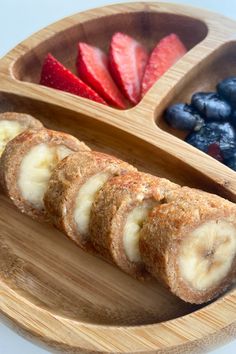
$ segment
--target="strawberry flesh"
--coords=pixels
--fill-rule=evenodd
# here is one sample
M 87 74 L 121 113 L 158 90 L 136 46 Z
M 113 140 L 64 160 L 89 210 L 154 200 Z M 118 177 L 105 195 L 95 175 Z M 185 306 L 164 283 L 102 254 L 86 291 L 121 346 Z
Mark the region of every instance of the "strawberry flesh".
M 66 68 L 54 57 L 49 53 L 46 57 L 44 61 L 42 69 L 41 74 L 40 84 L 49 87 L 67 92 L 107 105 L 107 103 L 91 88 Z
M 118 32 L 113 35 L 111 42 L 109 56 L 109 64 L 111 72 L 116 82 L 119 86 L 123 93 L 133 104 L 137 104 L 141 98 L 141 83 L 143 78 L 144 72 L 148 59 L 148 54 L 145 48 L 141 44 L 131 37 L 125 34 Z
M 108 67 L 108 60 L 106 54 L 100 49 L 96 47 L 89 45 L 85 43 L 79 43 L 78 48 L 77 69 L 79 77 L 89 85 L 102 97 L 109 103 L 114 106 L 122 109 L 126 108 L 126 104 L 124 99 L 115 83 L 112 78 L 109 72 Z
M 157 80 L 175 63 L 186 53 L 186 49 L 184 45 L 176 34 L 170 34 L 162 39 L 156 46 L 152 52 L 149 59 L 144 75 L 142 85 L 142 97 L 146 93 Z

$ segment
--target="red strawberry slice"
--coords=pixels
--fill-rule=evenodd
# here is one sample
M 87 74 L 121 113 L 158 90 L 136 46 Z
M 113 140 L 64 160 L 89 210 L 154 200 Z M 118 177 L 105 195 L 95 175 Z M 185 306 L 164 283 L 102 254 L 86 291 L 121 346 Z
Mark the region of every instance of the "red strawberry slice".
M 101 96 L 108 102 L 112 105 L 119 108 L 126 108 L 125 101 L 116 85 L 111 76 L 108 69 L 108 61 L 107 57 L 103 51 L 98 48 L 89 45 L 85 43 L 79 43 L 78 48 L 77 68 L 79 76 L 89 85 Z
M 220 147 L 218 143 L 213 143 L 208 146 L 208 150 L 207 153 L 211 156 L 217 160 L 221 162 L 223 162 L 223 157 L 221 153 Z
M 149 59 L 144 75 L 142 85 L 142 97 L 146 93 L 157 80 L 176 62 L 186 53 L 186 49 L 184 45 L 176 34 L 170 34 L 162 39 L 156 46 L 152 52 Z
M 46 57 L 44 61 L 42 69 L 41 74 L 40 84 L 45 86 L 64 91 L 98 102 L 107 105 L 107 103 L 93 90 L 61 64 L 61 63 L 49 53 Z
M 136 104 L 140 101 L 141 97 L 141 83 L 143 78 L 144 72 L 148 59 L 148 54 L 145 48 L 141 44 L 131 37 L 125 34 L 119 32 L 114 34 L 111 41 L 109 57 L 109 62 L 111 71 L 114 78 L 119 86 L 122 90 L 124 95 L 133 103 Z

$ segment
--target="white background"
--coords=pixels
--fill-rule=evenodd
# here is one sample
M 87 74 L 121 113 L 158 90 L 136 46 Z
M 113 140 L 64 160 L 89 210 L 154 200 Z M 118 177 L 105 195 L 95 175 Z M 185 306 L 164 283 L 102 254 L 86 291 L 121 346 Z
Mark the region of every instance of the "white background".
M 87 1 L 77 0 L 0 0 L 0 56 L 2 56 L 18 43 L 26 38 L 36 31 L 46 26 L 51 23 L 64 17 L 83 10 L 108 4 L 115 2 L 128 2 L 128 0 L 119 1 L 99 0 L 91 0 Z M 45 354 L 50 352 L 44 350 L 20 337 L 14 332 L 0 322 L 0 354 Z M 203 7 L 222 14 L 236 18 L 236 5 L 235 1 L 225 0 L 206 0 L 202 1 L 192 0 L 171 0 L 176 2 L 183 3 L 199 7 Z M 236 340 L 226 346 L 216 349 L 212 354 L 236 354 Z

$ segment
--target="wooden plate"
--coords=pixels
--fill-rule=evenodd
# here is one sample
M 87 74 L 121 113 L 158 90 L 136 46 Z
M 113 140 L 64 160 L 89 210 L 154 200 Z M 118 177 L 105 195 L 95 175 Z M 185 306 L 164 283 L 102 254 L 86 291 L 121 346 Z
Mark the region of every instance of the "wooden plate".
M 202 89 L 213 90 L 217 81 L 227 76 L 236 74 L 236 23 L 221 16 L 183 6 L 153 3 L 132 3 L 105 7 L 78 14 L 63 20 L 37 33 L 16 47 L 0 61 L 0 109 L 31 113 L 38 118 L 48 127 L 69 132 L 88 143 L 92 148 L 110 153 L 132 163 L 142 170 L 166 177 L 183 185 L 195 186 L 236 201 L 236 183 L 235 172 L 187 144 L 164 124 L 162 117 L 164 109 L 172 102 L 188 100 L 193 91 Z M 183 302 L 172 295 L 155 281 L 144 283 L 132 279 L 114 267 L 82 251 L 51 226 L 39 224 L 20 214 L 4 196 L 0 194 L 0 309 L 4 317 L 24 333 L 59 350 L 74 353 L 194 353 L 230 340 L 236 336 L 236 290 L 232 290 L 206 307 L 193 306 Z M 176 32 L 182 38 L 190 51 L 159 80 L 136 107 L 122 112 L 82 98 L 37 85 L 44 55 L 49 51 L 73 71 L 78 40 L 83 40 L 106 50 L 112 34 L 121 30 L 133 36 L 150 48 L 167 33 Z

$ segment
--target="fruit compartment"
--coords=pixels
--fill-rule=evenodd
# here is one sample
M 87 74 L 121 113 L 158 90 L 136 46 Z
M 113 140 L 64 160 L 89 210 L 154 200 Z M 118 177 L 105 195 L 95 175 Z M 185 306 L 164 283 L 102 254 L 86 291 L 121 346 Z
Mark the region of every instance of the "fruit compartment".
M 164 115 L 166 108 L 175 103 L 190 103 L 192 95 L 196 92 L 212 92 L 216 91 L 216 85 L 225 78 L 232 76 L 236 76 L 236 41 L 232 41 L 222 45 L 214 52 L 205 59 L 196 67 L 191 70 L 188 75 L 178 82 L 165 98 L 165 104 L 161 105 L 156 109 L 155 116 L 155 121 L 159 128 L 183 140 L 187 136 L 188 132 L 184 132 L 171 127 L 165 122 Z
M 121 31 L 133 37 L 142 43 L 150 52 L 161 38 L 171 33 L 176 33 L 182 39 L 188 51 L 204 39 L 208 32 L 206 24 L 200 20 L 187 16 L 149 10 L 148 5 L 142 11 L 138 11 L 119 13 L 112 13 L 108 16 L 102 14 L 94 19 L 91 19 L 84 22 L 80 22 L 80 16 L 73 17 L 72 25 L 64 29 L 59 27 L 59 31 L 54 34 L 50 34 L 48 39 L 43 40 L 42 42 L 35 45 L 28 50 L 17 58 L 11 68 L 11 72 L 14 78 L 21 81 L 38 84 L 40 79 L 40 74 L 43 61 L 48 52 L 52 53 L 55 57 L 74 73 L 76 73 L 76 69 L 75 65 L 77 53 L 78 42 L 82 41 L 100 48 L 106 52 L 108 52 L 110 42 L 112 35 L 116 32 Z

